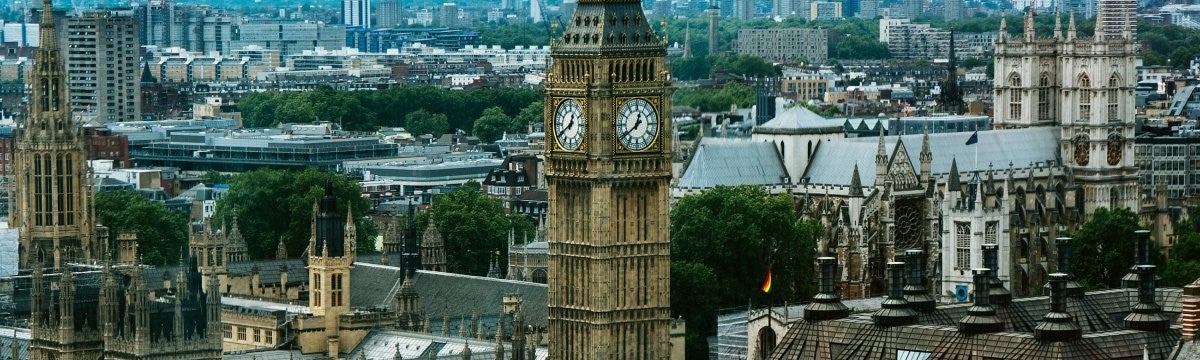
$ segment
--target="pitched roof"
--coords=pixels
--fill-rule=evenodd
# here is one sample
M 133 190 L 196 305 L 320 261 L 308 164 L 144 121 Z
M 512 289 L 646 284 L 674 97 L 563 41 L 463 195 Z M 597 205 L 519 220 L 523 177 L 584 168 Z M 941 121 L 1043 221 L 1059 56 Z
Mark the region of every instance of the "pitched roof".
M 774 118 L 757 127 L 754 132 L 762 134 L 813 134 L 836 133 L 843 132 L 843 121 L 829 120 L 811 111 L 803 106 L 795 106 L 779 114 Z
M 973 145 L 965 144 L 971 133 L 964 132 L 928 134 L 933 157 L 931 167 L 932 174 L 948 174 L 952 160 L 957 159 L 960 172 L 985 171 L 990 164 L 1000 168 L 1010 163 L 1019 168 L 1034 163 L 1059 160 L 1059 130 L 1053 126 L 1023 129 L 979 131 L 978 143 Z M 860 137 L 822 143 L 815 153 L 804 175 L 813 184 L 850 185 L 853 163 L 864 169 L 874 169 L 878 137 Z M 923 134 L 884 137 L 889 157 L 894 152 L 897 139 L 910 144 L 921 144 Z M 861 183 L 874 184 L 875 171 L 860 171 Z M 912 165 L 920 166 L 920 151 L 907 151 Z M 978 163 L 974 162 L 977 151 Z
M 697 147 L 690 163 L 676 186 L 680 188 L 709 188 L 721 185 L 738 185 L 749 184 L 760 185 L 781 184 L 789 178 L 780 157 L 771 143 L 746 139 L 703 138 Z
M 547 288 L 545 284 L 430 271 L 418 270 L 413 279 L 414 288 L 420 297 L 420 307 L 432 320 L 439 321 L 444 316 L 448 316 L 454 320 L 475 315 L 494 317 L 500 312 L 505 294 L 521 294 L 522 308 L 527 324 L 543 327 L 547 326 Z M 360 262 L 356 262 L 351 274 L 351 306 L 358 308 L 378 308 L 395 309 L 395 296 L 403 279 L 402 270 L 398 267 Z

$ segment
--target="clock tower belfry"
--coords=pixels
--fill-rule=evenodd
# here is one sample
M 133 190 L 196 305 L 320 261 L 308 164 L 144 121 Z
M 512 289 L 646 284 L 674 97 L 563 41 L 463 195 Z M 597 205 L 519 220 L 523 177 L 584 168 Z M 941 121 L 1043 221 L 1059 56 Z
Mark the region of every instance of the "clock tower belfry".
M 637 0 L 580 0 L 564 31 L 552 36 L 551 65 L 546 81 L 546 177 L 549 189 L 548 241 L 549 245 L 549 352 L 553 359 L 581 359 L 620 358 L 665 359 L 669 357 L 670 282 L 669 185 L 671 170 L 670 84 L 665 65 L 665 41 L 651 28 Z

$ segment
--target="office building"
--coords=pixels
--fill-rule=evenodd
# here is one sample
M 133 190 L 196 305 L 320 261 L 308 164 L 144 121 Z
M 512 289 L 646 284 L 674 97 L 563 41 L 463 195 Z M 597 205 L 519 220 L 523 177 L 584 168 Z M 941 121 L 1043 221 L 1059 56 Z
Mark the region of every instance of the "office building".
M 810 2 L 809 19 L 811 21 L 824 21 L 840 19 L 842 18 L 842 2 L 820 1 Z
M 57 31 L 60 44 L 64 45 L 71 109 L 76 120 L 102 123 L 140 120 L 140 64 L 138 23 L 133 10 L 93 10 L 59 20 L 62 25 Z
M 440 9 L 438 24 L 443 27 L 448 27 L 452 28 L 461 26 L 461 11 L 456 3 L 448 2 L 442 5 Z
M 854 17 L 864 19 L 873 19 L 877 17 L 879 13 L 879 0 L 860 0 L 858 12 L 854 14 Z
M 368 28 L 372 27 L 371 16 L 371 0 L 342 0 L 342 8 L 343 24 L 347 26 L 359 26 Z
M 159 48 L 180 47 L 192 52 L 205 53 L 215 52 L 227 55 L 233 32 L 234 17 L 221 10 L 206 5 L 176 4 L 170 0 L 160 1 L 152 1 L 137 8 L 136 13 L 140 34 L 140 44 L 144 46 L 154 46 Z
M 1137 0 L 1096 0 L 1096 29 L 1103 29 L 1103 33 L 1105 37 L 1122 37 L 1124 30 L 1129 30 L 1131 34 L 1136 34 L 1136 13 L 1138 4 Z
M 403 9 L 403 3 L 399 0 L 382 0 L 377 3 L 375 27 L 382 28 L 387 28 L 400 27 L 404 26 Z
M 331 49 L 340 49 L 346 45 L 346 27 L 338 25 L 329 25 L 317 22 L 279 21 L 256 21 L 237 25 L 231 45 L 231 50 L 241 50 L 253 45 L 262 49 L 277 50 L 284 56 L 318 48 Z
M 802 60 L 812 63 L 823 63 L 827 59 L 828 47 L 828 29 L 788 28 L 786 29 L 743 29 L 739 31 L 736 52 L 740 54 L 751 55 L 778 62 L 796 62 Z
M 754 15 L 754 0 L 733 0 L 733 17 L 739 19 L 752 19 Z
M 958 20 L 963 18 L 965 14 L 964 4 L 964 0 L 944 0 L 943 5 L 943 18 L 948 21 L 953 20 Z

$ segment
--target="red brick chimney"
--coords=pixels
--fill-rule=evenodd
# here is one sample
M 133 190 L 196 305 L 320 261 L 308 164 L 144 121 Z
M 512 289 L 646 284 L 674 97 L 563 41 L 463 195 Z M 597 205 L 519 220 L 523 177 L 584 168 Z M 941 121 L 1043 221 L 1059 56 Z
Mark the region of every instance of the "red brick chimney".
M 1182 306 L 1182 335 L 1185 340 L 1190 340 L 1195 339 L 1197 334 L 1200 329 L 1200 280 L 1196 281 L 1184 287 L 1182 299 L 1181 298 Z

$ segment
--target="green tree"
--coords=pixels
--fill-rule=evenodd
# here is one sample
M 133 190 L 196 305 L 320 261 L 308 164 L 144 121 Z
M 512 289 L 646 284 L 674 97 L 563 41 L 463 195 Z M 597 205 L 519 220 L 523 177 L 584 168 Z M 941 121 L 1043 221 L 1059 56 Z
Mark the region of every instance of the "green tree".
M 504 133 L 511 131 L 514 126 L 512 118 L 505 114 L 503 109 L 497 106 L 486 109 L 480 117 L 474 123 L 472 133 L 484 143 L 491 143 L 501 138 Z
M 712 269 L 706 265 L 682 261 L 671 261 L 671 307 L 673 312 L 678 315 L 684 315 L 689 324 L 685 340 L 685 358 L 697 359 L 702 358 L 707 358 L 706 332 L 698 331 L 692 331 L 691 327 L 698 327 L 702 324 L 715 324 L 719 302 L 714 295 L 720 291 L 717 285 L 717 278 Z
M 672 271 L 680 276 L 700 276 L 699 280 L 672 277 L 672 299 L 710 299 L 716 305 L 675 303 L 672 311 L 688 320 L 688 331 L 701 339 L 715 333 L 715 321 L 710 311 L 706 313 L 708 306 L 724 307 L 743 306 L 747 303 L 766 304 L 803 301 L 812 295 L 811 280 L 817 239 L 822 231 L 821 225 L 810 220 L 796 220 L 791 198 L 784 195 L 768 195 L 763 188 L 749 185 L 733 187 L 721 186 L 681 199 L 671 212 Z M 765 294 L 760 288 L 769 270 L 772 275 L 772 289 Z M 711 287 L 696 287 L 698 281 L 712 283 Z M 712 281 L 705 279 L 707 272 L 714 274 Z
M 234 176 L 221 173 L 215 170 L 207 170 L 202 177 L 202 182 L 206 185 L 211 187 L 218 184 L 226 184 L 230 183 Z
M 446 133 L 449 129 L 449 123 L 445 114 L 432 114 L 424 109 L 420 109 L 410 113 L 405 116 L 405 126 L 408 131 L 415 136 L 430 134 L 436 138 Z
M 709 78 L 712 73 L 713 63 L 712 57 L 706 56 L 696 56 L 688 58 L 679 58 L 671 61 L 671 68 L 672 76 L 681 80 L 693 80 Z
M 501 269 L 507 269 L 507 238 L 510 230 L 519 225 L 519 230 L 513 230 L 514 236 L 521 233 L 531 233 L 532 225 L 525 219 L 523 225 L 505 214 L 501 200 L 482 193 L 475 182 L 475 186 L 465 186 L 434 198 L 431 209 L 428 213 L 418 215 L 415 220 L 422 234 L 431 216 L 443 237 L 448 272 L 482 276 L 487 274 L 490 262 L 494 259 L 499 260 Z
M 752 55 L 737 54 L 739 55 L 718 58 L 713 66 L 715 71 L 722 71 L 733 74 L 737 74 L 752 77 L 763 77 L 779 75 L 779 69 L 775 67 L 772 63 L 764 59 Z
M 1072 234 L 1072 246 L 1075 258 L 1087 260 L 1071 262 L 1071 270 L 1078 279 L 1090 288 L 1118 288 L 1122 278 L 1135 263 L 1134 231 L 1140 229 L 1138 215 L 1126 208 L 1111 209 L 1099 207 L 1092 216 L 1079 230 Z
M 181 251 L 186 248 L 188 240 L 188 213 L 167 209 L 162 203 L 146 199 L 135 191 L 98 192 L 95 197 L 96 215 L 99 222 L 108 228 L 110 236 L 115 239 L 117 235 L 126 232 L 136 233 L 138 240 L 138 247 L 144 263 L 162 265 L 177 263 L 183 255 Z M 110 241 L 114 247 L 116 241 Z
M 368 201 L 361 196 L 361 188 L 356 180 L 310 168 L 301 171 L 264 169 L 243 173 L 233 179 L 228 193 L 217 202 L 216 212 L 213 217 L 223 224 L 230 224 L 236 215 L 240 230 L 246 240 L 250 257 L 256 259 L 274 257 L 277 242 L 282 239 L 291 256 L 298 256 L 307 248 L 311 233 L 313 205 L 324 195 L 326 182 L 332 183 L 337 203 L 337 213 L 343 217 L 349 205 L 355 218 L 357 250 L 361 252 L 374 251 L 373 240 L 377 232 L 373 222 L 366 216 L 369 206 Z
M 1163 286 L 1182 287 L 1200 278 L 1200 227 L 1200 219 L 1193 218 L 1174 225 L 1176 238 L 1169 255 L 1161 271 L 1161 277 L 1163 281 Z M 1200 208 L 1193 208 L 1192 213 L 1196 213 Z
M 733 103 L 742 108 L 746 108 L 754 104 L 755 90 L 747 85 L 730 82 L 718 89 L 696 88 L 685 88 L 677 89 L 673 95 L 673 104 L 694 107 L 706 112 L 717 111 L 727 111 Z
M 535 124 L 544 123 L 544 119 L 545 105 L 544 100 L 540 100 L 534 102 L 523 108 L 520 111 L 514 118 L 515 125 L 523 128 L 529 125 Z

